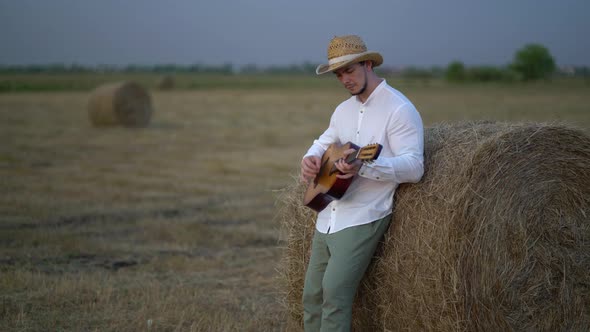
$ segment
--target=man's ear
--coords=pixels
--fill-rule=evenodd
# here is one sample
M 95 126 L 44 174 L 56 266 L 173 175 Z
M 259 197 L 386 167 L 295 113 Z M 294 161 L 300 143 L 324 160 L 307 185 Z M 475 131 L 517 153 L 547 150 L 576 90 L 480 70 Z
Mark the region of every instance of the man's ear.
M 372 70 L 373 70 L 373 61 L 371 60 L 367 60 L 366 59 L 365 64 L 367 67 L 368 68 Z

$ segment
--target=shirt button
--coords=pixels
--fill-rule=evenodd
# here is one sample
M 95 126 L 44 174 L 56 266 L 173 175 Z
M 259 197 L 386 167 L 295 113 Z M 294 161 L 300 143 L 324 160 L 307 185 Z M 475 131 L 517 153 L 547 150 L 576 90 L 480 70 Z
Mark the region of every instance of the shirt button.
M 333 208 L 332 211 L 335 211 L 337 209 Z

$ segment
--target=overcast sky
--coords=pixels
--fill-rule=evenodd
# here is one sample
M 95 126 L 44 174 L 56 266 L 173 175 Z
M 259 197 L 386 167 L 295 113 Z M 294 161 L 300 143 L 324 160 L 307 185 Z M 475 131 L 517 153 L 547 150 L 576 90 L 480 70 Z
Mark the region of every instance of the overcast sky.
M 260 66 L 326 62 L 326 46 L 334 35 L 360 34 L 370 49 L 381 52 L 387 66 L 419 66 L 446 65 L 455 59 L 469 65 L 502 65 L 511 62 L 516 50 L 528 43 L 540 43 L 547 47 L 559 65 L 590 65 L 590 0 L 378 0 L 374 1 L 350 0 L 182 0 L 99 0 L 95 1 L 73 0 L 0 0 L 0 65 L 57 63 L 90 65 L 105 64 L 215 64 L 231 63 L 235 65 L 255 64 Z

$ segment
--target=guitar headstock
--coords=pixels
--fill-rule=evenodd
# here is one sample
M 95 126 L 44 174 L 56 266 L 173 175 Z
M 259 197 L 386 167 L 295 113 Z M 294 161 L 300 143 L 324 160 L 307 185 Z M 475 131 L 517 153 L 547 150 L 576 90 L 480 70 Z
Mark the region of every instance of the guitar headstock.
M 363 161 L 368 162 L 370 162 L 378 158 L 379 154 L 380 154 L 382 149 L 382 145 L 377 143 L 373 143 L 375 144 L 370 144 L 363 147 L 359 149 L 356 158 Z

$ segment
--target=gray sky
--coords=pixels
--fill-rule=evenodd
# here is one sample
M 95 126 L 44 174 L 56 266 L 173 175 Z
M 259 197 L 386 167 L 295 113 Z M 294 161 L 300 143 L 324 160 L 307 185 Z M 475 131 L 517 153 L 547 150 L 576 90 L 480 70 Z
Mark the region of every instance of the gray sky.
M 262 66 L 326 62 L 326 46 L 333 35 L 360 34 L 370 49 L 381 52 L 387 66 L 418 66 L 445 65 L 457 59 L 468 65 L 502 65 L 511 62 L 515 51 L 527 43 L 540 43 L 547 47 L 559 65 L 590 65 L 590 1 L 586 0 L 429 0 L 376 0 L 372 1 L 298 0 L 192 0 L 104 0 L 94 1 L 72 0 L 0 0 L 0 65 L 57 63 L 90 65 L 105 64 L 215 64 L 232 63 L 236 65 L 253 64 Z

